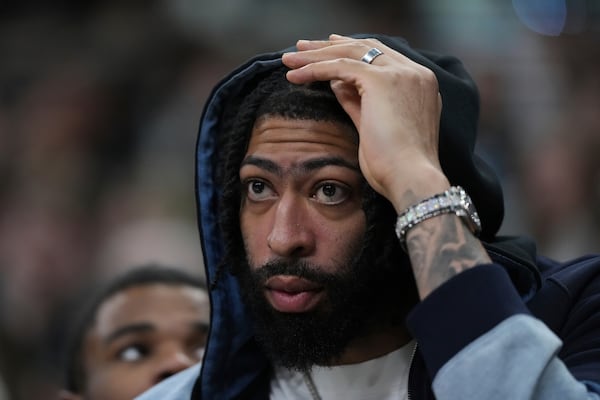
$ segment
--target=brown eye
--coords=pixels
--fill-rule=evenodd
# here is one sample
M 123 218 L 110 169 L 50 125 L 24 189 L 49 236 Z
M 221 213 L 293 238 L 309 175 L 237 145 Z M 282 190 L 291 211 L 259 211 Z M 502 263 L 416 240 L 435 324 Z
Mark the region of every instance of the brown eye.
M 263 192 L 265 187 L 265 185 L 264 183 L 259 181 L 256 181 L 251 183 L 251 191 L 256 194 L 259 194 Z
M 136 344 L 134 345 L 130 345 L 120 350 L 117 356 L 120 361 L 129 362 L 135 362 L 139 361 L 148 355 L 149 351 L 148 347 L 143 345 Z
M 260 201 L 272 198 L 275 196 L 274 192 L 267 183 L 261 180 L 254 179 L 246 182 L 245 184 L 248 198 L 253 201 Z
M 341 203 L 349 197 L 350 191 L 346 186 L 331 182 L 326 182 L 319 186 L 316 191 L 313 197 L 319 202 L 325 204 L 333 205 Z

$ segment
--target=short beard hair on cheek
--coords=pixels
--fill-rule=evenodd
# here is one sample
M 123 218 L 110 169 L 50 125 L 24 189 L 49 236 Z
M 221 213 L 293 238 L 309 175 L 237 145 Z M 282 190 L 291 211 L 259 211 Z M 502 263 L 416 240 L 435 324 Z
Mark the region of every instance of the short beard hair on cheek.
M 380 328 L 384 324 L 397 324 L 399 321 L 390 321 L 389 307 L 396 306 L 389 303 L 389 296 L 380 296 L 381 291 L 391 290 L 397 283 L 389 281 L 390 287 L 383 288 L 378 284 L 388 281 L 381 276 L 386 271 L 375 268 L 357 253 L 363 253 L 355 248 L 352 256 L 346 265 L 338 265 L 335 273 L 323 273 L 323 268 L 303 262 L 275 262 L 264 265 L 253 271 L 248 263 L 239 270 L 238 276 L 243 298 L 253 315 L 255 334 L 267 355 L 275 364 L 291 369 L 303 371 L 309 370 L 314 365 L 328 365 L 340 358 L 352 340 L 365 335 L 371 330 Z M 264 283 L 269 277 L 280 274 L 294 275 L 320 283 L 326 291 L 326 300 L 315 309 L 306 313 L 280 313 L 267 302 L 264 291 Z

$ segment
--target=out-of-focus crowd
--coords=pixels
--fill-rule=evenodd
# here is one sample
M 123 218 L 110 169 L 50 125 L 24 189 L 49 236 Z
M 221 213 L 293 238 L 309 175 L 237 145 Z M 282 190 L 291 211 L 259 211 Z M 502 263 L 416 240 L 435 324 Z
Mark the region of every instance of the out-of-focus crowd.
M 65 329 L 83 289 L 89 284 L 141 262 L 162 262 L 201 274 L 202 270 L 194 201 L 194 146 L 197 126 L 205 97 L 223 74 L 255 53 L 289 46 L 298 38 L 323 37 L 332 32 L 379 32 L 407 37 L 416 46 L 459 55 L 480 85 L 482 107 L 479 152 L 494 165 L 506 189 L 506 218 L 502 234 L 526 233 L 537 239 L 540 253 L 562 259 L 600 250 L 600 74 L 600 10 L 590 10 L 584 22 L 554 38 L 528 31 L 509 8 L 483 8 L 476 14 L 468 1 L 457 2 L 452 11 L 434 1 L 298 2 L 236 0 L 232 2 L 179 0 L 62 2 L 27 1 L 0 5 L 0 376 L 11 400 L 51 398 L 61 382 L 60 358 Z

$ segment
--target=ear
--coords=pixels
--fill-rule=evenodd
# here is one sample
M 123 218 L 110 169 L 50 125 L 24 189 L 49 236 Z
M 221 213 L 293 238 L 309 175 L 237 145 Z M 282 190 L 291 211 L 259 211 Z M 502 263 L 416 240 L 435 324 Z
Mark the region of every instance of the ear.
M 80 395 L 64 389 L 59 391 L 58 396 L 58 400 L 83 400 L 83 397 Z

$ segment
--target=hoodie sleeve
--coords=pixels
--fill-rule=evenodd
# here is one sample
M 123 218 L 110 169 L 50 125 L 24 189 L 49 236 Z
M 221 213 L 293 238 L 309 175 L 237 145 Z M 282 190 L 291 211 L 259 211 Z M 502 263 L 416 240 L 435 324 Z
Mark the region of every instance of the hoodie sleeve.
M 433 380 L 433 390 L 437 399 L 545 399 L 600 399 L 600 383 L 577 379 L 557 355 L 563 343 L 545 324 L 530 314 L 503 267 L 496 264 L 479 266 L 456 276 L 434 291 L 410 313 L 408 320 L 409 328 L 418 342 L 430 375 Z
M 201 362 L 174 375 L 154 386 L 137 397 L 133 400 L 187 400 L 191 398 L 193 387 L 201 369 Z

